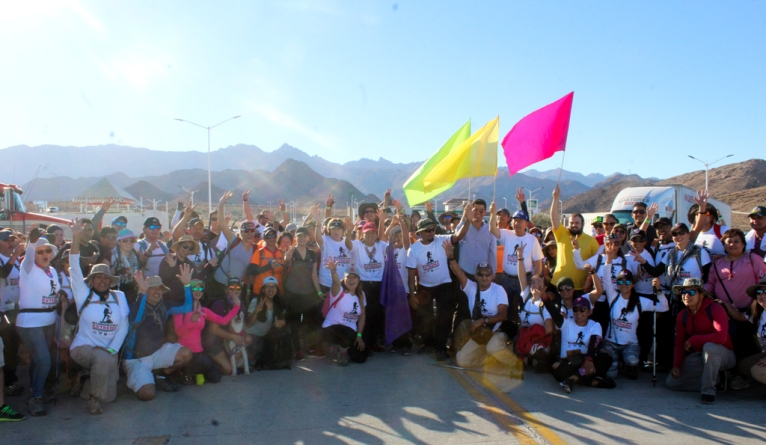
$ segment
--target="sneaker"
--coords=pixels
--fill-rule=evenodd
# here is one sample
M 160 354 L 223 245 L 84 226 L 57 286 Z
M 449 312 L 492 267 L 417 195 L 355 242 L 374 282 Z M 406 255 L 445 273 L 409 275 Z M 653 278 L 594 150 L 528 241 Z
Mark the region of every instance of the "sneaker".
M 417 353 L 420 355 L 430 354 L 434 352 L 435 352 L 435 348 L 432 346 L 428 345 L 424 345 L 419 349 Z
M 24 390 L 20 385 L 16 384 L 12 384 L 4 387 L 4 395 L 10 397 L 17 396 L 22 394 Z
M 7 405 L 2 405 L 0 408 L 0 422 L 11 422 L 22 421 L 26 419 L 26 417 L 13 409 Z
M 626 366 L 625 371 L 625 377 L 631 380 L 637 380 L 639 371 L 638 370 L 638 366 Z
M 309 351 L 309 354 L 308 354 L 310 358 L 317 358 L 321 359 L 326 357 L 326 354 L 324 350 L 321 346 L 317 346 L 314 350 Z
M 95 415 L 102 414 L 103 412 L 100 402 L 100 399 L 97 397 L 91 396 L 88 401 L 87 404 L 87 409 L 90 414 Z
M 716 396 L 712 395 L 702 394 L 701 397 L 701 403 L 704 404 L 714 404 L 716 400 Z
M 180 386 L 174 384 L 168 376 L 155 375 L 155 384 L 157 388 L 165 392 L 177 392 L 180 390 Z
M 728 384 L 729 388 L 733 390 L 741 390 L 750 388 L 750 383 L 740 375 L 736 375 Z
M 27 402 L 29 414 L 36 417 L 48 415 L 44 405 L 42 397 L 33 397 L 29 399 L 28 398 Z
M 403 349 L 402 347 L 401 354 L 404 356 L 410 356 L 412 355 L 412 351 L 411 347 L 404 347 Z
M 297 351 L 295 354 L 294 359 L 296 361 L 305 361 L 305 358 L 302 352 L 301 351 Z
M 446 351 L 442 350 L 438 351 L 436 353 L 435 359 L 438 361 L 446 361 L 449 357 L 449 356 Z
M 347 350 L 341 350 L 338 355 L 337 361 L 337 365 L 341 367 L 343 367 L 347 366 L 348 362 L 348 355 Z
M 570 378 L 560 382 L 560 385 L 565 392 L 567 393 L 571 393 L 573 389 L 574 383 L 574 379 Z
M 389 350 L 390 353 L 396 353 L 400 352 L 400 349 L 396 346 L 392 345 Z
M 616 383 L 613 379 L 608 377 L 602 378 L 597 376 L 593 378 L 592 385 L 593 387 L 609 389 L 612 389 L 616 387 Z

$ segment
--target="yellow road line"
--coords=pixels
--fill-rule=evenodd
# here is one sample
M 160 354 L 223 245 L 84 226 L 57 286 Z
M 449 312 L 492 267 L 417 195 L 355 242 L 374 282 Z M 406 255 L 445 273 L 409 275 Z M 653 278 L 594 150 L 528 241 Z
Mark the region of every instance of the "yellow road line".
M 465 376 L 460 372 L 454 369 L 446 369 L 450 374 L 469 394 L 473 399 L 483 404 L 482 408 L 488 411 L 501 427 L 513 434 L 520 444 L 525 445 L 533 445 L 538 443 L 534 439 L 509 416 L 507 412 L 497 407 L 495 403 L 484 394 L 467 381 Z
M 565 441 L 553 431 L 548 428 L 514 400 L 498 388 L 481 374 L 477 375 L 470 375 L 471 378 L 493 394 L 497 399 L 505 405 L 516 415 L 522 419 L 541 436 L 552 445 L 566 445 Z

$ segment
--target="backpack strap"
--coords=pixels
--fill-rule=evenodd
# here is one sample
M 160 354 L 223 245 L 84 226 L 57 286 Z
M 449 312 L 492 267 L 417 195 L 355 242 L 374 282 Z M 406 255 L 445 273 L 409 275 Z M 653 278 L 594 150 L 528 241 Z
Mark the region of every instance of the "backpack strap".
M 713 225 L 715 235 L 719 240 L 722 238 L 721 227 L 720 225 L 716 224 Z
M 341 293 L 335 301 L 330 305 L 330 309 L 335 308 L 345 295 L 345 291 L 342 290 Z

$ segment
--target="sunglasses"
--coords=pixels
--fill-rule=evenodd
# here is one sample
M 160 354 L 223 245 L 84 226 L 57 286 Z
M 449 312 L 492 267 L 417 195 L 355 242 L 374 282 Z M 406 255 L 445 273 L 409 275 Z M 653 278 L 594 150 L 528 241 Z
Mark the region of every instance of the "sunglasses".
M 575 307 L 574 309 L 573 307 L 573 312 L 576 313 L 585 312 L 586 310 L 586 308 L 582 307 Z
M 633 281 L 629 280 L 618 279 L 617 282 L 618 285 L 630 285 L 633 283 L 631 282 Z
M 160 225 L 149 225 L 151 226 L 146 226 L 151 230 L 159 230 L 163 227 Z
M 211 220 L 209 221 L 213 222 L 217 222 L 218 220 L 219 219 L 214 217 L 209 219 Z
M 272 234 L 268 234 L 270 235 L 266 235 L 265 234 L 264 239 L 272 239 L 276 238 L 276 235 Z
M 203 287 L 193 287 L 190 289 L 194 292 L 203 292 L 205 288 Z
M 451 220 L 453 217 L 449 215 L 445 215 L 441 217 L 443 218 L 441 219 L 447 220 Z
M 611 222 L 604 222 L 603 225 L 606 226 L 613 226 L 617 223 Z
M 491 274 L 487 273 L 479 273 L 481 274 L 476 274 L 476 276 L 482 278 L 486 278 L 491 276 Z
M 231 290 L 235 291 L 239 291 L 243 288 L 240 286 L 228 286 L 228 289 Z
M 627 233 L 624 231 L 620 230 L 616 230 L 614 231 L 613 232 L 613 233 L 617 234 L 621 234 L 624 235 Z
M 243 230 L 243 233 L 255 233 L 256 231 L 256 229 L 250 229 L 246 230 Z
M 683 295 L 688 294 L 689 296 L 693 296 L 697 295 L 697 290 L 693 289 L 684 289 L 680 291 L 680 294 Z
M 635 214 L 645 214 L 646 212 L 645 210 L 641 209 L 637 210 L 633 210 L 632 213 Z
M 108 236 L 104 238 L 111 241 L 114 241 L 118 238 L 115 236 Z
M 117 226 L 126 227 L 126 223 L 121 221 L 118 221 L 113 224 L 113 225 Z
M 686 235 L 689 232 L 671 232 L 671 236 L 673 237 L 677 237 Z
M 708 211 L 704 212 L 698 212 L 700 211 L 696 212 L 697 215 L 701 215 L 710 216 L 711 214 L 712 213 Z
M 428 229 L 421 231 L 427 233 L 431 233 L 435 232 L 435 229 L 433 228 L 429 229 Z
M 194 248 L 194 246 L 189 244 L 183 244 L 179 247 L 187 251 L 192 251 Z
M 133 243 L 136 243 L 136 239 L 132 238 L 127 238 L 129 239 L 124 239 L 119 242 L 127 244 Z
M 372 214 L 376 213 L 376 211 L 371 209 L 368 209 L 364 211 L 364 214 Z
M 636 237 L 630 240 L 637 243 L 647 242 L 646 241 L 646 239 L 642 237 Z
M 603 224 L 594 224 L 594 226 L 593 224 L 594 228 L 599 229 L 603 228 Z
M 766 289 L 757 289 L 755 292 L 756 295 L 766 295 Z
M 568 291 L 572 291 L 574 288 L 571 286 L 560 286 L 562 287 L 558 287 L 559 292 Z
M 46 254 L 50 254 L 52 253 L 52 249 L 50 248 L 44 248 L 46 249 L 42 249 L 36 250 L 36 254 L 41 255 Z

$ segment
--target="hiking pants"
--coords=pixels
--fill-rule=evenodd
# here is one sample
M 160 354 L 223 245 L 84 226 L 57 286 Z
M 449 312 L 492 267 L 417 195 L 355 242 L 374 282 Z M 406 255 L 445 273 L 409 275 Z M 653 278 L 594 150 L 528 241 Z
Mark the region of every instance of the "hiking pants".
M 364 363 L 367 358 L 367 354 L 366 350 L 359 350 L 355 344 L 357 336 L 357 332 L 347 326 L 336 324 L 323 329 L 323 334 L 326 341 L 330 344 L 336 344 L 342 349 L 347 349 L 348 357 L 350 360 L 358 363 Z M 369 347 L 365 342 L 365 349 Z
M 703 394 L 715 396 L 716 392 L 715 386 L 718 378 L 719 372 L 727 370 L 737 365 L 734 352 L 722 345 L 713 343 L 705 343 L 702 352 L 696 352 L 686 356 L 680 371 L 680 377 L 676 379 L 669 373 L 665 384 L 672 390 L 687 391 L 699 391 Z
M 97 398 L 104 402 L 112 402 L 116 397 L 116 389 L 119 376 L 118 359 L 118 354 L 112 354 L 102 349 L 98 349 L 89 345 L 83 345 L 70 350 L 70 357 L 81 366 L 90 370 L 89 374 L 90 378 L 85 383 L 80 397 L 85 398 L 92 396 Z
M 55 328 L 55 323 L 50 325 L 41 327 L 27 328 L 16 326 L 16 329 L 22 341 L 26 346 L 30 353 L 31 361 L 29 366 L 30 384 L 33 397 L 38 398 L 43 397 L 45 383 L 52 366 L 52 359 L 50 349 Z
M 435 347 L 437 351 L 446 351 L 447 347 L 447 341 L 451 334 L 453 320 L 456 308 L 455 299 L 453 293 L 452 282 L 430 287 L 421 286 L 425 294 L 429 295 L 426 303 L 425 299 L 419 302 L 417 313 L 418 326 L 425 345 L 429 345 Z M 434 315 L 432 304 L 434 300 L 436 303 L 436 315 Z

